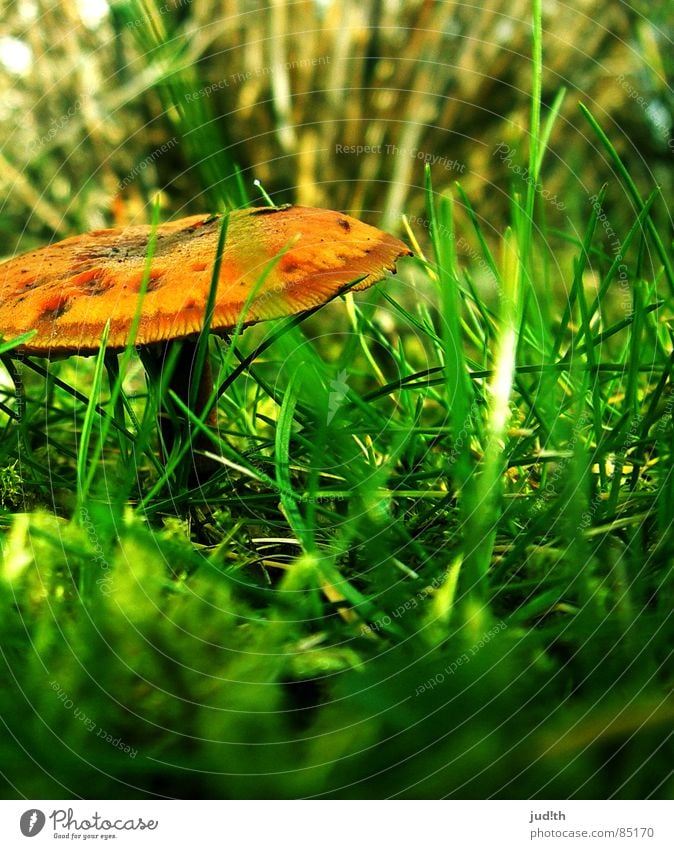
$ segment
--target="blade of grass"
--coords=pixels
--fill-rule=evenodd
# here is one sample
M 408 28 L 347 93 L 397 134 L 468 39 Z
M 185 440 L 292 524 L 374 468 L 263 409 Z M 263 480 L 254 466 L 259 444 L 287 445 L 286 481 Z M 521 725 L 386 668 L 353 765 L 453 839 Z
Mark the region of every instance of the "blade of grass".
M 473 391 L 468 378 L 468 370 L 464 354 L 460 323 L 461 297 L 456 267 L 453 204 L 451 196 L 441 196 L 437 208 L 433 196 L 430 167 L 425 168 L 425 185 L 427 216 L 430 224 L 430 232 L 437 265 L 438 284 L 440 299 L 440 312 L 442 348 L 444 363 L 444 373 L 447 390 L 447 400 L 451 399 L 451 412 L 449 427 L 453 443 L 455 460 L 448 472 L 457 477 L 460 487 L 464 484 L 471 472 L 469 447 L 469 440 L 460 438 L 462 431 L 471 429 L 471 408 Z
M 292 434 L 294 415 L 298 400 L 295 385 L 296 381 L 293 376 L 285 392 L 279 415 L 276 431 L 275 446 L 275 465 L 276 479 L 285 515 L 295 535 L 300 541 L 306 554 L 317 554 L 313 532 L 307 525 L 298 506 L 290 477 L 290 442 Z
M 192 374 L 192 385 L 190 395 L 190 406 L 195 410 L 199 388 L 199 384 L 208 352 L 208 339 L 214 312 L 221 266 L 228 227 L 229 215 L 223 215 L 220 227 L 212 275 L 205 310 L 203 324 L 199 336 Z
M 85 405 L 89 404 L 90 398 L 72 387 L 51 372 L 27 357 L 21 359 L 22 364 L 27 368 L 49 381 L 62 390 Z M 102 406 L 97 404 L 95 407 L 97 414 L 108 421 L 110 426 L 118 430 L 125 438 L 131 442 L 135 442 L 135 436 L 127 430 L 106 410 Z
M 115 409 L 122 390 L 123 381 L 128 369 L 131 357 L 135 352 L 135 343 L 142 315 L 142 307 L 150 277 L 150 272 L 157 241 L 157 229 L 159 222 L 159 205 L 158 200 L 154 203 L 151 228 L 142 279 L 140 283 L 134 316 L 132 320 L 125 349 L 122 353 L 118 377 L 111 389 L 110 406 Z M 80 482 L 79 491 L 80 503 L 84 504 L 98 469 L 100 458 L 110 429 L 110 418 L 105 418 L 102 423 L 100 436 L 84 477 Z
M 460 578 L 461 596 L 465 602 L 472 598 L 481 604 L 486 600 L 486 585 L 500 514 L 500 502 L 507 459 L 504 454 L 506 432 L 510 417 L 510 402 L 514 379 L 519 323 L 518 317 L 520 270 L 515 235 L 508 229 L 503 240 L 504 255 L 502 276 L 504 290 L 494 369 L 489 386 L 489 405 L 487 417 L 487 444 L 471 485 L 465 509 L 464 532 L 467 545 L 463 571 Z
M 649 196 L 615 255 L 611 265 L 601 281 L 596 295 L 588 311 L 588 318 L 590 322 L 599 309 L 620 266 L 623 262 L 629 248 L 635 236 L 643 231 L 644 222 L 654 201 L 660 193 L 658 189 L 654 189 Z M 593 203 L 593 210 L 598 213 L 602 207 L 607 187 L 603 187 L 597 197 L 596 205 Z M 576 346 L 583 340 L 584 330 L 582 326 L 573 342 Z M 555 347 L 555 358 L 561 349 L 562 340 L 562 327 L 558 336 L 558 343 Z M 565 333 L 568 326 L 569 317 L 565 308 L 564 318 L 567 320 L 563 327 Z M 568 359 L 572 353 L 568 351 L 561 356 L 562 360 Z M 586 245 L 587 252 L 591 253 L 590 245 Z
M 637 437 L 633 431 L 639 426 L 638 411 L 638 369 L 640 357 L 642 329 L 644 321 L 643 300 L 643 292 L 644 286 L 642 281 L 635 280 L 633 293 L 635 321 L 631 325 L 630 333 L 627 381 L 623 406 L 625 411 L 625 421 L 622 427 L 621 439 L 622 443 L 617 452 L 615 460 L 613 476 L 604 514 L 610 516 L 616 512 L 621 490 L 623 474 L 623 468 L 630 445 L 630 433 L 633 440 Z
M 88 493 L 88 485 L 89 449 L 95 416 L 96 398 L 100 397 L 103 373 L 104 369 L 107 343 L 110 327 L 110 319 L 107 320 L 101 340 L 101 345 L 96 357 L 90 397 L 85 413 L 77 454 L 77 475 L 78 505 L 80 509 L 84 506 Z
M 643 211 L 645 204 L 636 185 L 610 140 L 590 111 L 583 103 L 578 103 L 579 108 L 599 139 L 609 156 L 629 193 L 639 212 Z M 645 220 L 646 226 L 654 244 L 656 250 L 665 270 L 666 279 L 669 286 L 670 294 L 674 295 L 674 270 L 655 223 L 649 213 Z
M 22 345 L 31 340 L 35 335 L 37 331 L 35 330 L 31 330 L 11 340 L 7 340 L 0 342 L 0 355 L 3 355 L 20 345 Z
M 557 93 L 554 100 L 549 109 L 547 117 L 539 140 L 538 149 L 538 154 L 535 165 L 535 178 L 538 180 L 544 156 L 547 149 L 552 130 L 561 110 L 562 105 L 567 92 L 566 87 L 561 87 Z M 542 61 L 542 31 L 541 33 L 541 63 Z
M 220 136 L 210 100 L 198 94 L 204 87 L 198 75 L 197 65 L 184 57 L 188 43 L 185 37 L 175 37 L 167 25 L 173 18 L 169 15 L 163 15 L 158 4 L 152 0 L 130 0 L 127 5 L 120 4 L 119 11 L 132 24 L 131 31 L 145 61 L 161 67 L 164 71 L 154 85 L 168 119 L 184 144 L 186 160 L 200 173 L 202 186 L 216 209 L 231 209 L 248 204 L 248 198 L 237 168 Z
M 86 506 L 88 497 L 89 481 L 88 469 L 89 461 L 89 450 L 94 422 L 96 418 L 96 404 L 94 399 L 100 397 L 103 374 L 105 366 L 106 350 L 110 327 L 109 318 L 105 325 L 98 353 L 96 359 L 92 381 L 90 401 L 86 409 L 78 448 L 76 465 L 77 481 L 77 508 L 74 514 L 74 522 L 79 523 L 84 517 L 88 517 Z M 86 567 L 81 569 L 79 575 L 79 591 L 81 600 L 88 601 L 93 583 L 93 565 L 88 563 Z

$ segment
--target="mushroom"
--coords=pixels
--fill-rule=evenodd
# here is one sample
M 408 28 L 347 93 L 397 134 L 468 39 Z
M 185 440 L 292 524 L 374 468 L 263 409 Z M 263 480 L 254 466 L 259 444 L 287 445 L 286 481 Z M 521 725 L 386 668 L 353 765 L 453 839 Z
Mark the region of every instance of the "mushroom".
M 401 241 L 348 215 L 329 210 L 298 207 L 265 207 L 230 212 L 209 331 L 222 335 L 238 326 L 300 313 L 327 302 L 355 280 L 354 290 L 363 290 L 395 270 L 396 259 L 411 253 Z M 34 329 L 36 334 L 18 349 L 19 353 L 48 357 L 97 353 L 106 321 L 110 321 L 107 352 L 121 352 L 129 342 L 145 267 L 151 231 L 150 225 L 98 230 L 70 238 L 0 264 L 0 335 L 7 340 Z M 199 332 L 203 329 L 222 216 L 202 214 L 159 225 L 134 345 L 145 347 L 184 339 L 179 368 L 190 368 Z M 198 414 L 211 394 L 212 378 L 205 367 L 197 396 Z M 189 373 L 175 371 L 172 386 L 181 397 L 188 400 Z

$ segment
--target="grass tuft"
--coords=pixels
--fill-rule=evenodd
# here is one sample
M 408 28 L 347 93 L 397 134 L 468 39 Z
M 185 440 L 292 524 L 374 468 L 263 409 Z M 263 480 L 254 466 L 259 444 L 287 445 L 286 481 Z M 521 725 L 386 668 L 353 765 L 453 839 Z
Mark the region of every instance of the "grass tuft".
M 657 224 L 662 195 L 655 186 L 641 193 L 597 119 L 582 109 L 612 163 L 596 196 L 575 198 L 567 232 L 547 227 L 542 165 L 564 97 L 561 91 L 542 121 L 542 27 L 538 0 L 534 4 L 531 120 L 516 149 L 527 152 L 512 175 L 509 221 L 491 221 L 460 184 L 435 194 L 430 168 L 416 202 L 427 218 L 407 217 L 418 256 L 400 263 L 398 276 L 354 299 L 346 288 L 325 310 L 262 325 L 198 344 L 198 371 L 209 363 L 216 377 L 214 429 L 170 384 L 180 352 L 177 347 L 162 360 L 129 347 L 119 362 L 74 358 L 48 366 L 14 353 L 15 339 L 0 346 L 7 375 L 0 387 L 0 485 L 2 562 L 0 566 L 1 781 L 6 795 L 32 797 L 447 797 L 464 798 L 671 797 L 671 702 L 674 401 L 671 321 L 674 293 L 669 235 Z M 145 23 L 135 29 L 153 62 L 166 62 L 166 74 L 157 85 L 170 121 L 200 142 L 184 146 L 185 163 L 223 210 L 238 204 L 235 167 L 215 154 L 206 113 L 184 109 L 186 85 L 196 85 L 196 72 L 149 3 L 126 3 Z M 190 479 L 194 450 L 215 468 L 198 486 Z M 609 216 L 616 196 L 632 201 L 632 219 L 620 224 Z M 156 419 L 161 409 L 182 436 L 169 446 Z

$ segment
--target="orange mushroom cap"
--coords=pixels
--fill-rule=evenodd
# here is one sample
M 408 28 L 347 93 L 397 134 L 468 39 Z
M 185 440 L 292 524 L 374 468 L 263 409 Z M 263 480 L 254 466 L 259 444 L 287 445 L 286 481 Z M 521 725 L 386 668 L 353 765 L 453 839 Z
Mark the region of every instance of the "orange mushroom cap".
M 246 209 L 230 213 L 211 326 L 214 333 L 235 328 L 252 291 L 256 291 L 243 318 L 244 324 L 296 314 L 326 302 L 350 282 L 363 278 L 353 289 L 365 289 L 395 270 L 395 260 L 412 252 L 400 240 L 347 215 L 324 209 L 290 207 Z M 128 343 L 145 267 L 151 226 L 95 231 L 67 239 L 0 264 L 0 334 L 8 340 L 35 328 L 36 333 L 19 351 L 42 356 L 92 353 L 98 349 L 105 322 L 110 319 L 108 350 L 122 350 Z M 221 216 L 198 215 L 160 225 L 135 343 L 142 345 L 190 336 L 201 331 L 215 261 Z M 273 259 L 286 248 L 285 253 L 269 269 Z

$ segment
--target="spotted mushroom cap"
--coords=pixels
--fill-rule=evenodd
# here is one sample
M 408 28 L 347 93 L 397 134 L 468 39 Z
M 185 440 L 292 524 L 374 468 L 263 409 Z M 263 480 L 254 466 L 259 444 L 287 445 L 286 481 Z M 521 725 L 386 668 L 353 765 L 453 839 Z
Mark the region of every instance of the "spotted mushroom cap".
M 411 252 L 400 240 L 347 215 L 324 209 L 290 207 L 240 210 L 230 213 L 211 329 L 223 332 L 236 326 L 252 290 L 257 291 L 243 319 L 245 324 L 299 313 L 326 302 L 350 282 L 363 277 L 353 290 L 365 289 L 395 270 L 396 259 Z M 8 340 L 35 328 L 36 334 L 19 350 L 40 356 L 92 353 L 98 349 L 106 320 L 111 319 L 108 350 L 119 350 L 127 345 L 144 271 L 151 229 L 148 225 L 99 230 L 76 236 L 0 264 L 0 335 Z M 197 334 L 202 328 L 221 224 L 221 216 L 198 215 L 160 225 L 135 344 L 147 344 Z M 274 258 L 285 249 L 285 253 L 273 264 Z

